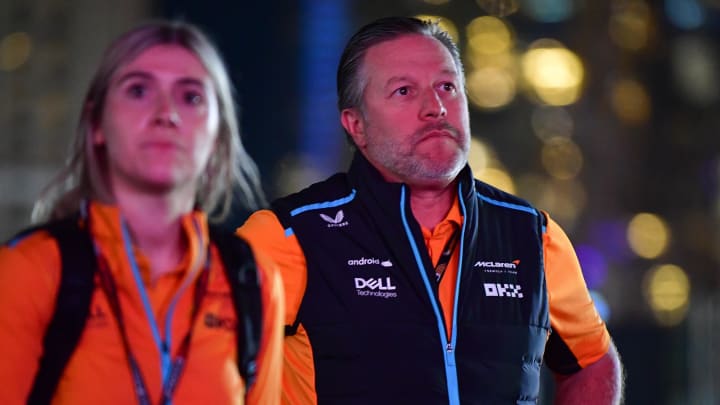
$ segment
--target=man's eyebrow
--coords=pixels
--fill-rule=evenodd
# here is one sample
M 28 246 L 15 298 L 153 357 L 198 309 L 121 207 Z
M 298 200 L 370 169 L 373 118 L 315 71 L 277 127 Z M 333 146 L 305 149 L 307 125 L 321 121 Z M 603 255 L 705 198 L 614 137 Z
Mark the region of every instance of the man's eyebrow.
M 394 76 L 388 79 L 385 83 L 386 88 L 397 82 L 412 82 L 413 80 L 411 77 L 402 75 L 400 76 Z M 454 76 L 458 76 L 456 69 L 447 68 L 440 71 L 442 75 Z

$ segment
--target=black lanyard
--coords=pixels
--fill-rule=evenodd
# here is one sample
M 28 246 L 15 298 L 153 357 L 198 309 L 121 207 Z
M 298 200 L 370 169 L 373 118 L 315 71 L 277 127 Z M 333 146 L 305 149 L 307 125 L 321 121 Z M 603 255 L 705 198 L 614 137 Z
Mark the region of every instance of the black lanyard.
M 112 311 L 117 321 L 121 334 L 124 348 L 132 376 L 134 388 L 140 405 L 151 405 L 149 393 L 138 363 L 131 349 L 118 296 L 116 284 L 104 258 L 97 254 L 101 287 L 107 296 Z M 185 366 L 190 347 L 190 342 L 201 304 L 206 293 L 209 275 L 210 253 L 208 248 L 206 264 L 198 276 L 194 289 L 194 297 L 191 319 L 190 328 L 183 338 L 173 361 L 167 378 L 163 384 L 160 405 L 168 404 L 172 396 Z
M 449 221 L 453 228 L 452 234 L 445 244 L 442 251 L 440 256 L 434 269 L 435 270 L 436 282 L 439 283 L 443 275 L 457 245 L 459 239 L 460 229 L 458 225 L 455 222 Z

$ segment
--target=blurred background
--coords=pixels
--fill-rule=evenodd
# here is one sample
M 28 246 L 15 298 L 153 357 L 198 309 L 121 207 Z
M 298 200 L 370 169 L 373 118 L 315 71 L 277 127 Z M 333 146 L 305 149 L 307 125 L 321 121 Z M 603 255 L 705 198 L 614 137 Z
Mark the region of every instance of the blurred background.
M 173 17 L 193 22 L 208 32 L 226 58 L 238 96 L 245 145 L 260 167 L 266 192 L 271 198 L 290 193 L 346 167 L 350 155 L 338 120 L 334 77 L 342 46 L 357 28 L 375 18 L 388 15 L 412 15 L 439 20 L 460 45 L 465 63 L 473 139 L 471 162 L 477 177 L 522 197 L 545 209 L 563 226 L 575 244 L 589 286 L 615 340 L 627 370 L 627 404 L 720 404 L 720 97 L 720 0 L 395 0 L 289 0 L 232 2 L 163 0 L 0 0 L 0 237 L 6 239 L 29 222 L 31 204 L 68 152 L 85 87 L 106 44 L 121 32 L 151 17 Z M 550 377 L 543 376 L 543 403 L 549 404 L 554 396 Z M 227 225 L 235 227 L 245 219 L 247 212 L 236 212 Z

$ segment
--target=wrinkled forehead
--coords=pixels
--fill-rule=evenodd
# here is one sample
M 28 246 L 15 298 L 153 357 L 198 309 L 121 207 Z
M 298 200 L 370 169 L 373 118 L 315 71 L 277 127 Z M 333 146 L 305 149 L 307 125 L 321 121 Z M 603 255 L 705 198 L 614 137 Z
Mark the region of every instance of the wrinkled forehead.
M 411 76 L 418 75 L 422 76 L 447 75 L 459 78 L 461 71 L 451 53 L 442 42 L 430 36 L 419 34 L 408 34 L 376 44 L 369 48 L 365 54 L 361 68 L 361 74 L 366 85 L 370 82 L 381 82 L 393 77 Z

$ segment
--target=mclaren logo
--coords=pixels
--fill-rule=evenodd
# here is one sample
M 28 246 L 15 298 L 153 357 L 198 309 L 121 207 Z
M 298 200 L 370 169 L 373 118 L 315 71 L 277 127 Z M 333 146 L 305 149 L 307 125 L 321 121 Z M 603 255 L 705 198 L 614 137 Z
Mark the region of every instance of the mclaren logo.
M 497 283 L 484 283 L 485 295 L 489 297 L 502 297 L 519 298 L 523 298 L 523 294 L 521 291 L 521 286 L 516 284 L 504 283 L 503 284 Z
M 498 268 L 513 269 L 517 269 L 517 268 L 521 260 L 514 260 L 511 262 L 507 262 L 485 261 L 479 261 L 474 264 L 475 267 L 490 268 Z
M 520 259 L 510 261 L 506 262 L 502 261 L 478 261 L 474 263 L 474 267 L 482 269 L 484 272 L 489 273 L 517 274 L 517 270 L 520 264 Z
M 334 217 L 332 217 L 322 213 L 319 214 L 322 219 L 327 223 L 328 228 L 337 227 L 343 227 L 349 225 L 348 221 L 344 221 L 344 214 L 343 210 L 338 210 Z

